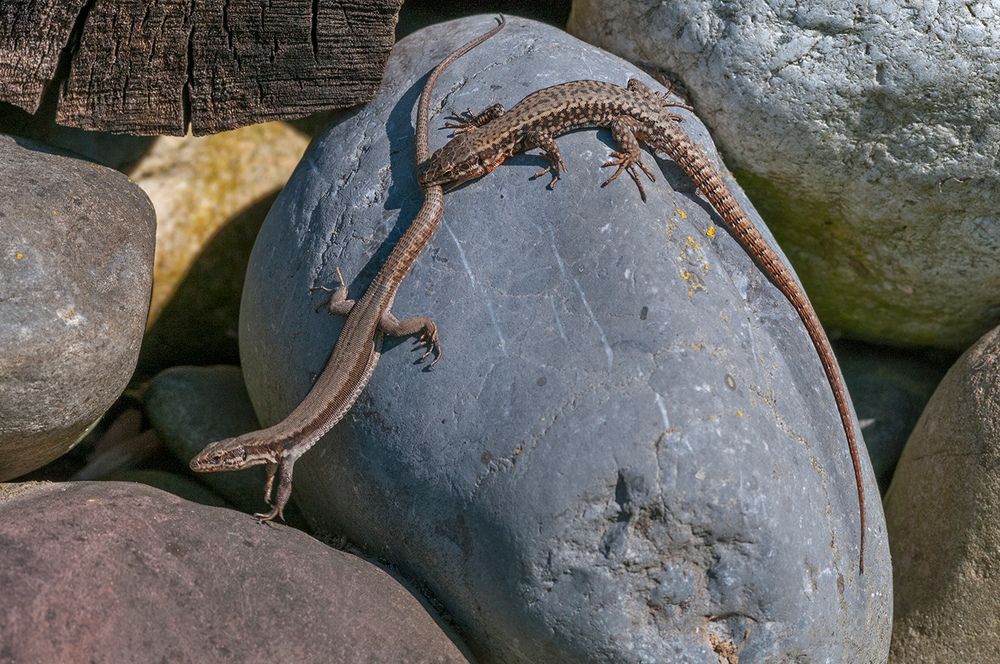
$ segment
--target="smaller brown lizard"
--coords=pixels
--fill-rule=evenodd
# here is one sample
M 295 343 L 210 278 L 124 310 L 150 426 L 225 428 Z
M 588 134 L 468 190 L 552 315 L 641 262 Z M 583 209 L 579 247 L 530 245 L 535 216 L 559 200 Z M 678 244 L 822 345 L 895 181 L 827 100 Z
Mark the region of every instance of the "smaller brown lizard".
M 281 517 L 291 494 L 294 463 L 348 412 L 366 385 L 379 359 L 383 334 L 402 336 L 419 334 L 421 342 L 429 346 L 424 358 L 435 350 L 437 354 L 431 365 L 441 356 L 435 323 L 428 317 L 414 317 L 398 322 L 390 311 L 398 287 L 440 222 L 443 208 L 443 189 L 439 183 L 420 183 L 425 199 L 421 209 L 358 302 L 347 300 L 347 288 L 337 270 L 340 287 L 334 290 L 328 304 L 330 313 L 347 314 L 348 318 L 323 371 L 303 401 L 282 421 L 268 428 L 211 443 L 189 463 L 193 470 L 203 472 L 236 470 L 264 464 L 268 475 L 264 496 L 271 508 L 268 512 L 254 515 L 263 521 Z M 430 99 L 435 83 L 447 67 L 464 54 L 497 33 L 506 24 L 502 15 L 497 27 L 457 49 L 431 71 L 418 102 L 415 142 L 416 164 L 425 163 L 429 156 L 428 115 Z

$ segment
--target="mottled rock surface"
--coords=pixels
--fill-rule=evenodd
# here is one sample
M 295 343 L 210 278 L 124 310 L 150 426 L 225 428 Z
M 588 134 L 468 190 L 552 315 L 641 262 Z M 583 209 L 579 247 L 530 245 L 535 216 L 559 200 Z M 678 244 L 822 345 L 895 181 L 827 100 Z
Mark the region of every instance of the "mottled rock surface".
M 889 556 L 874 477 L 864 456 L 869 515 L 865 575 L 858 575 L 858 505 L 846 440 L 817 355 L 791 306 L 757 269 L 673 162 L 644 157 L 657 175 L 644 204 L 627 176 L 600 188 L 610 173 L 601 167 L 611 150 L 609 131 L 581 131 L 558 140 L 568 171 L 551 192 L 530 176 L 546 164 L 537 154 L 517 155 L 491 174 L 446 195 L 444 222 L 401 286 L 393 311 L 398 317 L 431 314 L 439 326 L 444 355 L 434 372 L 422 372 L 412 340 L 388 340 L 371 383 L 347 418 L 295 465 L 297 501 L 315 527 L 341 533 L 427 587 L 450 613 L 477 656 L 489 662 L 707 662 L 735 649 L 742 664 L 805 658 L 815 661 L 880 662 L 888 651 L 891 611 Z M 343 321 L 314 309 L 325 299 L 309 287 L 333 285 L 338 266 L 358 298 L 421 204 L 413 163 L 412 122 L 425 74 L 450 51 L 493 25 L 492 17 L 476 17 L 418 32 L 396 46 L 379 100 L 315 140 L 262 227 L 249 267 L 241 314 L 241 350 L 247 387 L 264 424 L 275 423 L 299 403 L 322 368 Z M 624 84 L 639 71 L 552 28 L 510 17 L 507 29 L 446 71 L 434 94 L 431 148 L 445 143 L 444 110 L 515 103 L 534 89 L 585 77 Z M 719 162 L 703 126 L 687 113 L 682 127 Z
M 225 507 L 231 507 L 222 497 L 206 488 L 195 480 L 170 472 L 155 470 L 118 470 L 101 477 L 103 481 L 132 482 L 150 486 L 175 495 L 189 501 L 208 506 Z
M 47 148 L 29 140 L 0 135 L 0 175 L 4 182 L 4 194 L 0 199 L 0 366 L 0 480 L 16 477 L 46 464 L 71 448 L 123 391 L 135 367 L 149 303 L 156 221 L 153 208 L 143 191 L 121 173 Z
M 285 123 L 273 122 L 206 137 L 160 137 L 129 173 L 149 195 L 159 215 L 152 299 L 148 324 L 149 330 L 140 361 L 141 369 L 151 373 L 179 364 L 236 363 L 238 305 L 249 252 L 263 218 L 306 148 L 309 138 Z
M 680 74 L 696 107 L 799 272 L 824 324 L 870 340 L 964 349 L 1000 321 L 1000 176 L 995 159 L 1000 147 L 1000 107 L 996 102 L 996 81 L 1000 74 L 1000 25 L 995 4 L 970 5 L 956 0 L 915 5 L 898 0 L 865 5 L 863 12 L 855 2 L 756 0 L 629 0 L 622 2 L 576 1 L 567 27 L 571 33 L 635 62 L 646 62 Z
M 1000 636 L 1000 577 L 995 573 L 1000 546 L 1000 327 L 986 334 L 956 362 L 939 385 L 909 439 L 884 502 L 893 560 L 894 616 L 891 662 L 962 662 L 991 661 L 995 656 L 995 645 Z
M 251 517 L 230 510 L 200 506 L 147 486 L 116 482 L 83 482 L 64 484 L 0 485 L 0 597 L 0 662 L 236 661 L 241 662 L 389 662 L 439 664 L 468 662 L 413 595 L 381 569 L 357 557 L 333 549 L 296 530 L 274 524 L 263 526 Z

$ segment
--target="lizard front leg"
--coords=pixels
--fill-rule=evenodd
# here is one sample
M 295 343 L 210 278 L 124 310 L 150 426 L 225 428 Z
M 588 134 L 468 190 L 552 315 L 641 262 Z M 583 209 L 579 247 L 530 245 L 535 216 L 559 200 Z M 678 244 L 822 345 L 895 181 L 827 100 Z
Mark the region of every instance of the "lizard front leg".
M 561 167 L 563 172 L 569 172 L 562 159 L 557 145 L 553 137 L 549 134 L 538 130 L 534 130 L 526 134 L 524 141 L 527 150 L 533 147 L 541 148 L 543 152 L 542 156 L 546 158 L 549 162 L 549 166 L 533 175 L 532 179 L 537 178 L 548 172 L 552 172 L 553 178 L 549 184 L 548 188 L 553 190 L 555 182 L 559 180 Z
M 283 458 L 276 463 L 267 463 L 268 480 L 265 488 L 267 501 L 272 507 L 268 512 L 254 514 L 261 522 L 273 520 L 276 516 L 284 521 L 283 510 L 291 497 L 293 467 L 294 459 Z M 274 480 L 276 476 L 278 481 L 274 488 Z M 272 488 L 274 489 L 272 502 Z
M 418 335 L 419 345 L 426 345 L 427 349 L 420 359 L 424 359 L 433 352 L 436 356 L 427 367 L 432 368 L 440 358 L 442 353 L 435 323 L 429 317 L 423 316 L 412 317 L 400 321 L 393 316 L 391 312 L 392 301 L 390 301 L 380 318 L 378 328 L 380 332 L 393 336 L 405 336 Z M 331 293 L 330 298 L 318 307 L 317 311 L 325 307 L 329 313 L 345 316 L 349 315 L 355 304 L 354 300 L 347 299 L 348 289 L 343 279 L 339 268 L 337 268 L 337 276 L 340 286 L 334 289 L 318 286 L 309 290 L 323 290 Z M 269 467 L 269 484 L 273 473 Z
M 405 336 L 418 335 L 419 345 L 426 345 L 427 349 L 419 360 L 423 360 L 433 352 L 435 356 L 428 366 L 430 370 L 441 357 L 442 353 L 436 325 L 431 318 L 424 316 L 418 316 L 407 318 L 401 321 L 395 318 L 391 312 L 392 301 L 391 300 L 383 312 L 379 322 L 379 331 L 392 336 Z
M 330 314 L 345 315 L 349 315 L 356 301 L 347 299 L 348 289 L 338 266 L 336 269 L 338 281 L 340 285 L 335 289 L 331 289 L 324 286 L 317 286 L 310 288 L 311 292 L 317 290 L 322 290 L 330 293 L 330 298 L 316 308 L 316 313 L 325 306 Z
M 630 79 L 627 85 L 627 89 L 631 91 L 644 96 L 651 101 L 660 104 L 662 108 L 669 107 L 678 107 L 690 111 L 694 110 L 692 106 L 679 102 L 666 101 L 671 91 L 669 88 L 662 96 L 659 92 L 654 92 L 650 88 L 640 81 L 636 79 Z M 679 122 L 683 120 L 682 116 L 672 113 L 667 113 L 668 117 Z

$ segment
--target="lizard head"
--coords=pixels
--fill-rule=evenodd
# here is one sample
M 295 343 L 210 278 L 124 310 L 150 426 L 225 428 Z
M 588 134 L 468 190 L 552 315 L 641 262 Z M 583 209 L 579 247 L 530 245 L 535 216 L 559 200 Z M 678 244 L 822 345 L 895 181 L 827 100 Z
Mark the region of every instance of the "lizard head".
M 241 444 L 237 443 L 238 438 L 230 438 L 212 443 L 190 461 L 190 468 L 195 471 L 206 472 L 237 469 L 257 464 L 248 460 L 247 449 Z
M 460 135 L 435 152 L 423 166 L 418 176 L 421 188 L 436 185 L 450 189 L 472 179 L 482 177 L 503 161 L 502 155 L 498 160 L 483 152 L 475 150 L 471 133 Z

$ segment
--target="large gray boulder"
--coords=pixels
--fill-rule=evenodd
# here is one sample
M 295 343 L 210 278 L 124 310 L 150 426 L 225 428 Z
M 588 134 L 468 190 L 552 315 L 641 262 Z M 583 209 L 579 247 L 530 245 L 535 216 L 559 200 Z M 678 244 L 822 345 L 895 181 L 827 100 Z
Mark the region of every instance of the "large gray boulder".
M 0 135 L 0 171 L 4 179 L 4 193 L 0 200 L 0 366 L 0 481 L 13 478 L 45 465 L 71 448 L 124 390 L 135 368 L 149 304 L 155 239 L 155 212 L 143 190 L 121 173 L 22 138 Z
M 388 341 L 372 381 L 346 419 L 295 465 L 296 500 L 315 528 L 343 533 L 369 553 L 391 561 L 437 596 L 479 658 L 499 662 L 715 662 L 721 652 L 737 652 L 741 662 L 777 661 L 803 655 L 814 661 L 884 662 L 892 617 L 889 556 L 874 475 L 864 457 L 869 517 L 865 575 L 858 576 L 858 505 L 847 443 L 816 352 L 792 308 L 742 250 L 673 162 L 645 157 L 657 174 L 646 204 L 625 176 L 606 187 L 609 132 L 586 131 L 558 139 L 568 171 L 551 192 L 530 176 L 546 163 L 536 154 L 515 156 L 488 176 L 446 195 L 444 223 L 401 286 L 394 308 L 396 316 L 432 315 L 439 326 L 444 353 L 434 372 L 422 371 L 412 340 Z M 243 373 L 263 424 L 276 423 L 301 400 L 324 365 L 343 320 L 314 310 L 325 298 L 309 287 L 333 285 L 338 266 L 358 298 L 422 203 L 414 175 L 412 129 L 416 100 L 428 71 L 451 50 L 492 26 L 492 18 L 475 17 L 422 30 L 396 45 L 379 99 L 316 139 L 265 221 L 250 262 L 241 317 Z M 585 77 L 625 84 L 638 70 L 549 26 L 510 17 L 507 29 L 446 71 L 434 94 L 431 148 L 445 143 L 444 110 L 514 103 L 537 88 Z M 722 166 L 702 125 L 686 113 L 683 127 Z M 735 196 L 760 221 L 738 189 Z
M 575 0 L 567 28 L 572 34 L 626 58 L 670 70 L 682 76 L 700 113 L 797 268 L 825 324 L 854 335 L 890 344 L 925 344 L 963 350 L 1000 321 L 997 293 L 1000 288 L 1000 175 L 996 161 L 1000 140 L 996 82 L 1000 74 L 1000 25 L 995 4 L 972 5 L 956 0 L 924 4 L 895 0 L 860 5 L 852 1 L 716 0 Z

